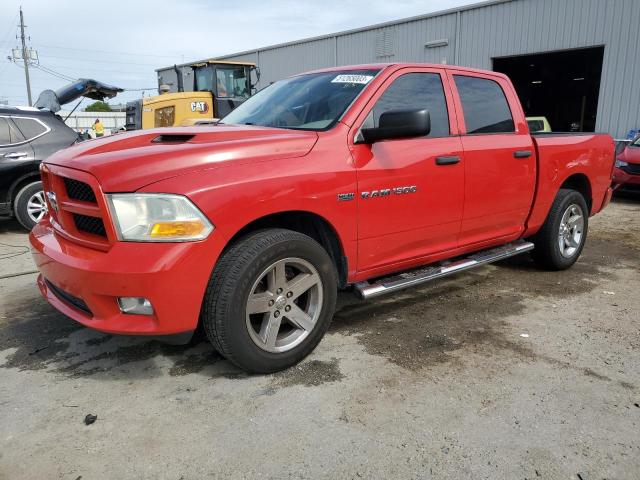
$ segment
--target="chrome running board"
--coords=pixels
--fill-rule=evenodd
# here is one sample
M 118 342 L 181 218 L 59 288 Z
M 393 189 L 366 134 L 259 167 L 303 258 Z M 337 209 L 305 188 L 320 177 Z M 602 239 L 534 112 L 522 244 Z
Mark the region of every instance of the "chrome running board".
M 452 261 L 444 262 L 386 277 L 379 278 L 372 282 L 365 281 L 354 284 L 355 290 L 359 297 L 366 300 L 421 284 L 459 272 L 494 262 L 529 251 L 534 248 L 534 244 L 523 240 L 515 242 L 475 253 L 469 256 Z

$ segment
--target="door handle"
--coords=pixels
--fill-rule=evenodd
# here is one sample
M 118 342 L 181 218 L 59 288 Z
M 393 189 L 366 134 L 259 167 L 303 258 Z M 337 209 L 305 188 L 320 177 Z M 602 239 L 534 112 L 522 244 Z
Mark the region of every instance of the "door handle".
M 532 155 L 532 151 L 528 150 L 518 150 L 513 153 L 514 158 L 528 158 Z
M 28 153 L 26 152 L 12 152 L 4 155 L 5 158 L 13 159 L 18 158 L 20 158 L 28 156 Z
M 437 156 L 435 161 L 436 165 L 451 165 L 456 164 L 460 162 L 460 157 L 458 156 L 439 156 L 438 158 Z

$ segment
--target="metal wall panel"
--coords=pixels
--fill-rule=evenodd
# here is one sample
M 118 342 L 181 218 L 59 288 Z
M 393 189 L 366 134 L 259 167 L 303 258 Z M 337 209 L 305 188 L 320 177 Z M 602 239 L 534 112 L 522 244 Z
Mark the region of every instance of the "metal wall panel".
M 640 14 L 640 3 L 636 0 L 520 0 L 466 11 L 461 14 L 459 65 L 492 69 L 492 58 L 496 57 L 528 54 L 605 45 L 596 127 L 598 131 L 608 132 L 617 137 L 625 135 L 630 128 L 640 125 L 640 91 L 637 87 L 637 79 L 640 72 L 640 63 L 636 59 L 640 46 L 639 28 Z
M 596 129 L 621 137 L 630 129 L 640 127 L 640 90 L 637 86 L 640 75 L 640 63 L 637 58 L 640 47 L 640 0 L 504 0 L 460 9 L 442 14 L 429 15 L 284 45 L 223 57 L 229 60 L 247 60 L 256 62 L 262 71 L 261 86 L 299 72 L 335 65 L 402 61 L 455 64 L 488 69 L 492 69 L 492 58 L 605 45 Z M 437 40 L 446 40 L 446 45 L 429 48 L 424 45 Z
M 333 66 L 335 65 L 335 38 L 328 38 L 320 40 L 279 47 L 257 52 L 257 60 L 261 73 L 259 88 L 266 86 L 273 82 L 292 75 L 306 71 Z

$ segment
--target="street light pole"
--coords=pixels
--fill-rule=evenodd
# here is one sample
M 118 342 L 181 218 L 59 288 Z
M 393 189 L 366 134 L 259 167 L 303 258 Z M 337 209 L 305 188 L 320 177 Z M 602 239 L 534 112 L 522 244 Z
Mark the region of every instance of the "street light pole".
M 29 71 L 29 52 L 26 45 L 26 41 L 24 28 L 25 28 L 22 8 L 20 6 L 20 27 L 21 31 L 22 51 L 22 59 L 23 57 L 25 75 L 27 91 L 28 99 L 28 105 L 32 107 L 32 99 L 30 82 Z

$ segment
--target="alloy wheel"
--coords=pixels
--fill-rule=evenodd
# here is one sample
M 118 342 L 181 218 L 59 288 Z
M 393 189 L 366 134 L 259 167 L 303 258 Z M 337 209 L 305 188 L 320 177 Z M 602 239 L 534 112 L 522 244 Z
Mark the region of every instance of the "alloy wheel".
M 289 351 L 301 343 L 313 330 L 321 313 L 323 301 L 323 287 L 319 273 L 312 264 L 302 258 L 285 258 L 275 262 L 265 269 L 258 277 L 251 288 L 246 305 L 246 325 L 251 338 L 258 347 L 268 352 L 277 353 Z
M 570 258 L 574 256 L 580 247 L 583 235 L 584 227 L 584 215 L 580 206 L 576 204 L 572 204 L 567 207 L 561 219 L 558 235 L 558 243 L 561 255 L 566 258 Z
M 47 212 L 47 203 L 46 203 L 44 191 L 40 190 L 34 194 L 28 199 L 27 206 L 27 213 L 29 217 L 34 223 L 38 223 L 43 217 Z

